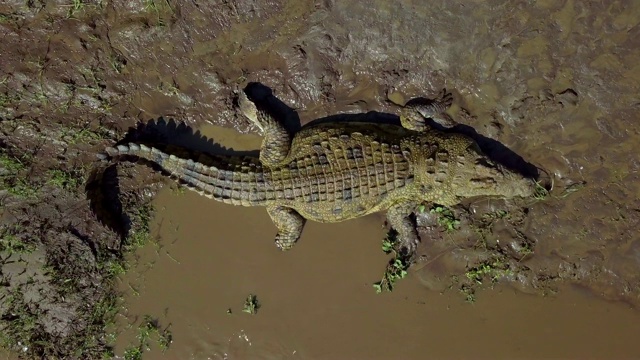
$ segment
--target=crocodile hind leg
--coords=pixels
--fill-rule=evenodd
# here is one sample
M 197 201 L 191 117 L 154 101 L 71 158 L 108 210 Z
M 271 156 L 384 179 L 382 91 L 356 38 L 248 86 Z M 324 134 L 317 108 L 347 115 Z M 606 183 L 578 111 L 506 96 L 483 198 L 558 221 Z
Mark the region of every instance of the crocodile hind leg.
M 274 167 L 281 163 L 288 154 L 291 146 L 291 139 L 290 135 L 283 125 L 266 110 L 259 107 L 254 103 L 249 100 L 244 92 L 240 90 L 238 102 L 241 113 L 259 128 L 260 132 L 264 137 L 261 148 L 259 158 L 263 165 L 269 167 Z
M 448 128 L 455 126 L 457 123 L 444 112 L 451 106 L 453 99 L 452 94 L 443 89 L 438 98 L 433 100 L 422 98 L 413 99 L 408 101 L 400 111 L 400 120 L 403 127 L 415 131 L 425 131 L 429 130 L 429 126 L 426 120 L 431 119 L 442 126 Z
M 410 216 L 418 204 L 417 202 L 410 201 L 397 204 L 388 209 L 387 214 L 387 220 L 393 229 L 398 232 L 399 245 L 399 252 L 401 256 L 410 262 L 412 259 L 419 242 L 419 239 L 415 224 L 413 220 Z
M 275 240 L 276 246 L 282 250 L 289 250 L 299 238 L 305 223 L 305 219 L 301 215 L 291 208 L 280 206 L 269 206 L 267 209 L 268 213 L 278 230 Z

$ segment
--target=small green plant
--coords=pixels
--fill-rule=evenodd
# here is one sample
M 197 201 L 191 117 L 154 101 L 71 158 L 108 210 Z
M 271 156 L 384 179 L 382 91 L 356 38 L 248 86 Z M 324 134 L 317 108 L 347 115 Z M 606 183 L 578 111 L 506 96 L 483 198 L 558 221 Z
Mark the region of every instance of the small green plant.
M 125 262 L 118 259 L 113 259 L 108 261 L 104 264 L 104 268 L 106 272 L 108 277 L 112 279 L 122 275 L 126 273 L 126 267 Z
M 83 9 L 84 5 L 84 4 L 82 0 L 73 0 L 67 15 L 67 17 L 71 17 L 77 12 Z
M 536 181 L 535 184 L 534 194 L 533 197 L 538 200 L 544 200 L 549 194 L 549 192 L 543 185 Z
M 167 328 L 160 333 L 159 334 L 158 344 L 162 351 L 166 351 L 169 347 L 173 339 L 172 334 Z
M 86 144 L 111 137 L 108 129 L 104 127 L 100 127 L 94 130 L 87 128 L 76 128 L 66 127 L 61 130 L 60 136 L 63 140 L 72 145 L 81 144 Z
M 257 299 L 257 295 L 249 294 L 245 301 L 242 311 L 253 315 L 257 313 L 257 311 L 260 306 Z
M 124 69 L 124 65 L 125 65 L 121 59 L 116 56 L 112 56 L 111 59 L 110 63 L 112 68 L 117 74 L 121 74 Z
M 24 298 L 24 288 L 20 285 L 4 294 L 2 299 L 3 303 L 2 322 L 2 331 L 0 334 L 0 346 L 6 349 L 23 350 L 26 346 L 28 350 L 31 346 L 35 346 L 38 339 L 38 331 L 42 330 L 38 320 L 43 316 L 43 310 L 39 308 L 38 304 L 26 302 Z M 5 318 L 11 318 L 8 324 Z M 43 346 L 47 347 L 50 345 L 45 343 Z
M 134 249 L 139 248 L 148 243 L 151 237 L 150 230 L 150 223 L 153 212 L 153 208 L 151 204 L 145 204 L 137 209 L 131 216 L 132 222 L 138 225 L 136 230 L 134 231 L 127 237 L 126 244 L 127 249 Z
M 126 348 L 124 354 L 124 359 L 127 360 L 140 360 L 142 359 L 143 351 L 140 347 L 136 347 L 133 346 Z
M 462 285 L 460 289 L 460 292 L 464 295 L 466 302 L 472 304 L 476 302 L 475 291 L 471 286 L 466 285 Z
M 0 155 L 0 189 L 5 189 L 10 194 L 23 199 L 32 198 L 36 196 L 39 190 L 34 185 L 27 181 L 25 176 L 20 174 L 26 170 L 25 162 L 27 157 L 23 155 L 22 160 L 4 153 Z
M 145 350 L 149 350 L 150 343 L 155 337 L 155 340 L 163 352 L 167 350 L 172 340 L 172 334 L 168 328 L 161 329 L 157 320 L 148 315 L 145 315 L 142 322 L 139 324 L 137 338 L 138 342 L 135 346 L 131 346 L 126 349 L 124 354 L 124 358 L 134 360 L 141 359 Z
M 494 259 L 493 261 L 488 261 L 481 264 L 476 267 L 468 269 L 465 274 L 468 279 L 482 285 L 483 280 L 486 276 L 490 277 L 492 282 L 496 282 L 500 277 L 513 275 L 513 271 L 509 268 L 508 264 L 506 264 L 502 261 L 498 259 Z
M 457 229 L 460 223 L 460 221 L 456 218 L 454 214 L 449 208 L 439 205 L 435 205 L 430 209 L 430 213 L 437 214 L 437 221 L 439 225 L 444 227 L 447 232 L 451 232 Z
M 158 6 L 158 4 L 156 4 L 155 0 L 145 0 L 145 8 L 147 11 L 151 11 L 155 12 L 157 20 L 157 26 L 164 26 L 165 24 L 160 14 L 160 7 L 162 7 L 162 5 Z
M 383 239 L 382 244 L 382 249 L 385 254 L 389 254 L 394 251 L 395 251 L 395 247 L 397 244 L 397 232 L 393 230 L 390 230 L 387 234 L 387 236 Z
M 65 190 L 71 190 L 75 189 L 85 181 L 82 175 L 78 170 L 74 170 L 70 172 L 58 169 L 53 169 L 48 171 L 49 183 L 55 186 Z
M 398 252 L 398 235 L 397 231 L 390 229 L 382 242 L 382 249 L 385 254 L 389 254 L 393 253 L 393 257 L 388 264 L 385 270 L 385 272 L 381 280 L 373 284 L 376 293 L 380 293 L 384 291 L 392 291 L 394 286 L 395 282 L 405 277 L 406 277 L 409 264 L 403 255 Z
M 377 293 L 381 293 L 385 291 L 391 292 L 396 282 L 397 281 L 406 277 L 409 263 L 398 256 L 391 260 L 387 267 L 383 276 L 382 280 L 378 282 L 373 284 L 373 286 Z
M 26 199 L 30 198 L 34 198 L 38 193 L 38 189 L 31 184 L 25 179 L 15 179 L 14 183 L 6 190 L 13 195 L 20 198 Z
M 17 236 L 5 230 L 1 237 L 0 244 L 0 252 L 10 256 L 14 254 L 27 254 L 33 252 L 36 248 L 33 244 L 28 244 L 23 241 Z
M 16 174 L 21 171 L 25 169 L 25 164 L 19 159 L 15 157 L 10 156 L 7 154 L 0 154 L 0 167 L 5 173 L 10 174 Z

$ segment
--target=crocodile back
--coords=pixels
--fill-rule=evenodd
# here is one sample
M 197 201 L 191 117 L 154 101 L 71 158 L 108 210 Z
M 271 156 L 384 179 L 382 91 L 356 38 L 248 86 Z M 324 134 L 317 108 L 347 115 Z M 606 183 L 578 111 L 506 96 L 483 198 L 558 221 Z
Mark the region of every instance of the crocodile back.
M 269 185 L 264 193 L 266 202 L 277 202 L 294 208 L 307 218 L 317 221 L 333 222 L 361 216 L 376 211 L 392 193 L 400 191 L 413 182 L 413 175 L 407 149 L 402 149 L 402 139 L 408 134 L 407 130 L 394 125 L 359 123 L 349 123 L 338 126 L 318 125 L 299 131 L 293 139 L 290 153 L 279 166 L 264 169 L 265 183 Z

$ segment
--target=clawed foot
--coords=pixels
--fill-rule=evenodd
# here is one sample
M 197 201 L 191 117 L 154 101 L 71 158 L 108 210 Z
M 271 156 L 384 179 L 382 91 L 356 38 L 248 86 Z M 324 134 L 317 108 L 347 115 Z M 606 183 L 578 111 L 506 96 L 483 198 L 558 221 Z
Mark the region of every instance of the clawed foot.
M 448 128 L 455 126 L 457 124 L 444 112 L 452 105 L 453 99 L 452 94 L 443 89 L 435 99 L 417 98 L 413 99 L 406 103 L 401 113 L 401 122 L 404 127 L 416 131 L 423 131 L 428 130 L 427 120 L 432 120 L 441 125 Z
M 251 101 L 248 98 L 244 91 L 240 90 L 238 93 L 238 104 L 240 112 L 256 126 L 257 126 L 261 134 L 264 132 L 263 124 L 259 121 L 258 116 L 258 110 L 255 104 Z
M 289 235 L 285 235 L 280 233 L 278 233 L 275 238 L 275 244 L 278 249 L 283 251 L 287 251 L 289 250 L 294 246 L 298 239 L 298 237 Z
M 405 108 L 412 109 L 419 113 L 422 117 L 426 118 L 430 118 L 444 112 L 452 105 L 453 99 L 452 94 L 443 89 L 435 99 L 419 98 L 412 99 L 405 104 Z
M 439 104 L 443 109 L 441 112 L 443 112 L 449 109 L 453 102 L 453 95 L 445 89 L 441 89 L 443 90 L 439 93 L 439 99 L 434 99 L 434 102 Z
M 398 250 L 398 256 L 408 268 L 415 260 L 416 256 L 416 252 L 419 242 L 419 238 L 415 238 L 411 239 L 401 239 Z

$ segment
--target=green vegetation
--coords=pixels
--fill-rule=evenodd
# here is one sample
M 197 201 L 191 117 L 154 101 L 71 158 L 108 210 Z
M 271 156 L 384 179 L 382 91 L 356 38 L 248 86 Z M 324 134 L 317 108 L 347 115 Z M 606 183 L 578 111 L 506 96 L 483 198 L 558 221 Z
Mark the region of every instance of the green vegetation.
M 51 344 L 45 343 L 37 344 L 38 336 L 37 331 L 40 326 L 38 322 L 42 315 L 43 309 L 40 309 L 36 303 L 25 303 L 24 296 L 23 286 L 21 285 L 6 293 L 2 304 L 5 309 L 3 315 L 10 322 L 3 322 L 0 328 L 0 347 L 10 349 L 24 349 L 33 346 L 41 347 L 42 353 L 50 353 Z
M 116 259 L 112 259 L 103 263 L 103 268 L 109 278 L 116 278 L 120 276 L 125 274 L 127 270 L 125 262 Z
M 101 126 L 96 129 L 91 129 L 87 127 L 73 128 L 75 127 L 63 127 L 61 130 L 60 138 L 65 141 L 70 145 L 85 144 L 90 144 L 93 142 L 111 138 L 110 130 L 105 127 Z
M 67 17 L 71 17 L 76 13 L 83 9 L 84 8 L 84 4 L 82 0 L 73 0 L 67 15 Z
M 52 169 L 47 172 L 49 183 L 57 187 L 62 189 L 71 191 L 76 189 L 85 182 L 85 178 L 83 172 L 78 169 L 74 169 L 70 171 L 66 171 L 59 169 Z
M 27 254 L 32 252 L 36 249 L 35 245 L 26 243 L 15 234 L 18 231 L 4 227 L 0 236 L 0 257 L 5 257 L 7 258 L 15 254 Z
M 538 200 L 543 200 L 549 195 L 549 191 L 541 184 L 537 181 L 535 184 L 534 196 L 533 197 Z
M 249 294 L 245 300 L 244 306 L 242 311 L 253 315 L 256 314 L 260 306 L 259 302 L 258 304 L 257 296 L 252 294 Z
M 437 221 L 440 226 L 444 227 L 447 232 L 451 232 L 457 229 L 460 223 L 460 222 L 455 216 L 452 210 L 446 207 L 438 205 L 434 205 L 430 210 L 430 213 L 437 215 Z
M 378 282 L 373 284 L 373 286 L 377 293 L 381 293 L 385 291 L 391 292 L 396 282 L 397 281 L 406 277 L 407 275 L 408 263 L 400 257 L 396 257 L 388 264 L 384 274 L 382 280 Z
M 141 347 L 129 347 L 125 350 L 124 355 L 124 359 L 127 360 L 142 360 L 143 350 Z
M 6 190 L 10 194 L 23 199 L 34 198 L 37 194 L 39 189 L 33 184 L 26 180 L 26 172 L 27 168 L 26 163 L 29 157 L 25 156 L 19 159 L 6 153 L 0 153 L 0 189 Z
M 56 358 L 61 351 L 71 351 L 69 356 L 75 358 L 114 357 L 109 344 L 115 336 L 106 333 L 107 327 L 112 327 L 120 307 L 119 299 L 111 287 L 114 278 L 125 272 L 125 260 L 107 251 L 98 252 L 96 263 L 87 266 L 87 259 L 71 257 L 65 260 L 70 263 L 61 264 L 60 255 L 51 255 L 49 246 L 42 247 L 47 256 L 45 265 L 40 264 L 38 255 L 29 255 L 41 246 L 39 237 L 33 238 L 35 230 L 26 229 L 19 220 L 0 227 L 0 264 L 19 263 L 29 271 L 26 276 L 21 277 L 26 271 L 3 275 L 0 279 L 0 335 L 0 347 L 20 352 L 26 358 Z M 7 192 L 18 197 L 47 201 L 46 193 L 38 190 L 34 184 L 26 180 L 31 162 L 29 155 L 17 157 L 4 150 L 0 155 L 0 186 Z M 80 333 L 71 335 L 61 341 L 54 340 L 46 329 L 48 319 L 47 310 L 42 304 L 57 304 L 77 297 L 80 304 L 89 303 L 90 307 L 79 306 L 77 316 L 83 327 Z M 46 173 L 48 183 L 70 193 L 77 192 L 84 181 L 80 168 L 69 171 L 54 169 Z M 151 209 L 147 206 L 137 211 L 136 218 L 137 242 L 141 242 L 142 233 L 147 232 Z M 81 282 L 83 275 L 102 280 L 102 291 L 87 291 L 86 285 Z M 42 300 L 34 302 L 31 294 L 39 293 Z M 18 260 L 11 255 L 20 255 Z M 27 213 L 26 219 L 31 219 Z
M 169 13 L 173 14 L 174 10 L 171 7 L 170 3 L 166 0 L 144 0 L 145 8 L 147 11 L 154 12 L 156 17 L 156 22 L 157 20 L 156 26 L 164 26 L 166 25 L 165 21 L 162 17 L 163 14 Z
M 395 247 L 397 243 L 397 232 L 394 230 L 390 230 L 385 238 L 382 242 L 382 249 L 385 254 L 389 254 L 394 251 Z
M 78 358 L 81 358 L 83 354 L 90 352 L 90 349 L 103 348 L 102 358 L 113 358 L 114 354 L 110 347 L 103 347 L 99 345 L 103 340 L 98 338 L 105 334 L 107 328 L 111 328 L 115 326 L 115 318 L 119 310 L 119 302 L 121 301 L 113 292 L 107 292 L 93 307 L 90 311 L 89 318 L 89 327 L 85 333 L 85 337 L 82 342 L 82 345 L 76 350 Z M 109 344 L 115 340 L 115 335 L 106 333 L 106 337 L 106 343 Z
M 475 267 L 471 268 L 466 271 L 465 276 L 470 280 L 478 284 L 482 284 L 484 279 L 489 276 L 491 282 L 495 283 L 501 277 L 507 276 L 511 276 L 515 273 L 509 267 L 506 263 L 499 259 L 495 259 L 486 261 Z
M 149 350 L 152 343 L 156 343 L 163 352 L 167 350 L 172 341 L 172 334 L 168 327 L 163 329 L 160 326 L 157 320 L 148 315 L 145 315 L 140 325 L 139 323 L 137 337 L 138 343 L 134 346 L 130 346 L 125 350 L 124 357 L 127 360 L 137 360 L 142 359 L 142 356 L 145 350 Z
M 475 303 L 476 299 L 475 294 L 475 290 L 473 287 L 466 285 L 462 285 L 460 289 L 460 292 L 464 295 L 466 302 L 470 303 L 471 304 Z
M 387 266 L 384 274 L 381 280 L 372 285 L 378 294 L 384 291 L 392 292 L 394 285 L 397 281 L 406 277 L 409 264 L 407 260 L 401 255 L 399 253 L 397 249 L 398 245 L 398 234 L 395 230 L 391 229 L 385 238 L 382 242 L 382 250 L 387 254 L 393 253 L 394 256 Z
M 153 213 L 153 208 L 151 204 L 145 204 L 136 209 L 134 213 L 130 214 L 132 223 L 136 224 L 135 228 L 127 238 L 125 246 L 129 252 L 141 247 L 148 243 L 150 238 L 150 223 Z
M 513 269 L 504 256 L 502 257 L 498 256 L 482 262 L 476 266 L 468 268 L 465 273 L 465 277 L 462 281 L 457 275 L 452 276 L 452 282 L 450 288 L 457 286 L 460 292 L 464 297 L 465 301 L 471 304 L 476 303 L 476 288 L 480 285 L 484 284 L 485 279 L 489 279 L 493 285 L 502 277 L 514 276 L 518 269 Z

